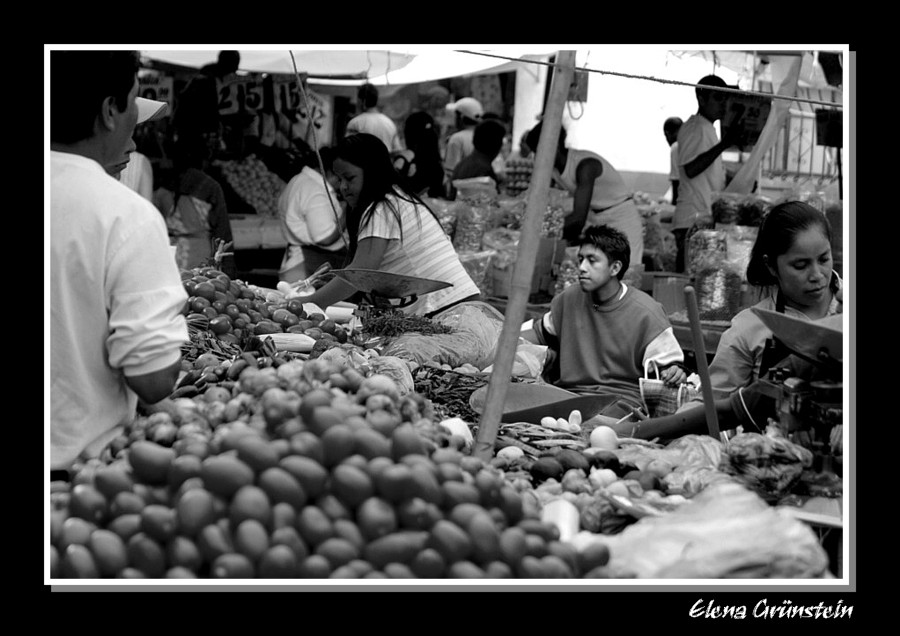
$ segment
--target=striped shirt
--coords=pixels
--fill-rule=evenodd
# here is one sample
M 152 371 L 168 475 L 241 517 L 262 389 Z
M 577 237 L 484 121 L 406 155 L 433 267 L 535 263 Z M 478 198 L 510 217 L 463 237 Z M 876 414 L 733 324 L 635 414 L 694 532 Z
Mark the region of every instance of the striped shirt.
M 358 241 L 372 236 L 390 240 L 379 269 L 384 272 L 452 283 L 450 287 L 419 296 L 417 301 L 403 308 L 404 313 L 425 315 L 470 296 L 481 292 L 463 266 L 450 239 L 434 216 L 424 207 L 402 199 L 394 195 L 388 195 L 388 199 L 400 210 L 400 225 L 385 201 L 377 205 L 371 218 L 359 232 Z

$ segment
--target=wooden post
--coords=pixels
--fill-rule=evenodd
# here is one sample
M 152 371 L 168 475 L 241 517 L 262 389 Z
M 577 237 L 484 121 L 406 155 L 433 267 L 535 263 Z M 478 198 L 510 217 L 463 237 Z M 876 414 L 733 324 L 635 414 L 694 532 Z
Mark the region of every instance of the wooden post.
M 684 290 L 685 298 L 693 337 L 698 373 L 701 380 L 701 387 L 709 435 L 720 441 L 720 433 L 714 396 L 706 357 L 706 353 L 695 290 L 693 286 L 687 285 Z
M 486 461 L 493 457 L 494 447 L 509 383 L 531 285 L 540 238 L 540 232 L 548 201 L 548 193 L 566 99 L 574 79 L 575 51 L 560 51 L 552 78 L 549 97 L 542 119 L 543 123 L 524 217 L 522 221 L 518 246 L 504 322 L 499 339 L 483 412 L 480 421 L 473 455 Z

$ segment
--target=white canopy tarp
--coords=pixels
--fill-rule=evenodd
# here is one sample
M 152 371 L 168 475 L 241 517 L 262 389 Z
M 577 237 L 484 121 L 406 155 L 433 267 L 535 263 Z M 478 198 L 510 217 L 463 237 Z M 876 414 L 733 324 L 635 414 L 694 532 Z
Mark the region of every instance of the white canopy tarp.
M 382 75 L 404 67 L 415 59 L 414 54 L 398 50 L 346 49 L 293 49 L 289 46 L 280 47 L 237 49 L 240 54 L 239 70 L 257 73 L 292 74 L 296 71 L 310 76 L 325 77 L 357 76 L 361 78 Z M 149 59 L 190 68 L 198 68 L 216 61 L 220 49 L 179 49 L 175 50 L 149 48 L 141 50 L 141 55 Z
M 316 84 L 335 85 L 355 85 L 365 81 L 377 85 L 390 85 L 417 83 L 481 73 L 511 71 L 517 67 L 517 60 L 547 60 L 557 49 L 549 47 L 465 50 L 444 46 L 402 47 L 391 49 L 349 49 L 331 48 L 299 50 L 286 46 L 262 48 L 237 48 L 241 57 L 239 70 L 258 73 L 292 74 L 296 71 L 314 78 Z M 179 66 L 198 68 L 216 61 L 219 49 L 183 49 L 177 50 L 148 48 L 141 51 L 145 58 Z

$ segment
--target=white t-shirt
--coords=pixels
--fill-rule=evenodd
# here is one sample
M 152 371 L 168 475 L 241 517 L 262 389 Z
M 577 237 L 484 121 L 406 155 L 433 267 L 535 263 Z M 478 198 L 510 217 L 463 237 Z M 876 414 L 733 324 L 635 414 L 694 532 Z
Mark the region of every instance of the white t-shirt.
M 678 152 L 679 186 L 678 199 L 673 218 L 673 229 L 683 229 L 690 228 L 698 217 L 711 214 L 712 193 L 724 190 L 725 185 L 725 172 L 720 154 L 707 169 L 692 179 L 687 176 L 683 167 L 701 154 L 719 143 L 718 135 L 712 122 L 701 115 L 693 114 L 682 126 L 677 137 Z
M 153 175 L 152 166 L 148 158 L 141 153 L 136 151 L 131 154 L 128 164 L 119 175 L 119 180 L 131 189 L 137 192 L 147 199 L 153 201 Z
M 474 136 L 474 128 L 468 128 L 456 132 L 448 138 L 445 154 L 444 164 L 445 172 L 448 176 L 452 176 L 453 171 L 459 162 L 473 152 L 474 148 L 473 138 Z
M 359 133 L 368 133 L 380 138 L 385 145 L 389 152 L 403 150 L 399 140 L 397 127 L 393 121 L 386 115 L 380 112 L 364 112 L 351 119 L 348 123 L 346 129 L 346 134 Z
M 464 268 L 450 239 L 434 216 L 426 209 L 416 210 L 417 205 L 392 195 L 387 196 L 401 211 L 400 226 L 386 203 L 377 205 L 371 221 L 359 230 L 359 241 L 369 237 L 391 239 L 380 266 L 380 271 L 452 283 L 451 287 L 418 296 L 417 301 L 403 308 L 403 312 L 420 315 L 428 314 L 469 296 L 481 292 Z
M 79 155 L 52 151 L 50 179 L 50 323 L 51 469 L 67 468 L 82 453 L 93 457 L 120 432 L 117 427 L 131 422 L 135 415 L 138 396 L 125 383 L 125 376 L 136 376 L 158 371 L 175 363 L 181 358 L 181 345 L 188 340 L 188 331 L 182 309 L 188 297 L 170 247 L 165 221 L 154 205 L 109 175 L 96 161 Z
M 306 165 L 302 170 L 290 180 L 280 195 L 278 201 L 278 210 L 288 242 L 294 245 L 315 245 L 323 249 L 333 251 L 346 247 L 346 242 L 341 238 L 331 244 L 321 245 L 337 229 L 337 219 L 341 209 L 335 191 L 319 173 Z

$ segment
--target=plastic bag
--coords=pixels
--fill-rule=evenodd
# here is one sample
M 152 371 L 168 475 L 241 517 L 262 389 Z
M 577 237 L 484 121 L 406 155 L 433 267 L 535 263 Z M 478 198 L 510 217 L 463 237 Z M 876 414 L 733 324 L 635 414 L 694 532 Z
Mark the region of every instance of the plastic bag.
M 785 512 L 769 505 L 753 492 L 732 481 L 714 484 L 692 498 L 690 502 L 665 515 L 646 517 L 615 535 L 600 537 L 609 549 L 611 557 L 608 567 L 612 578 L 627 576 L 642 578 L 702 579 L 747 578 L 757 579 L 820 578 L 828 575 L 828 557 L 812 527 Z M 580 532 L 569 542 L 579 551 L 598 540 L 597 534 Z
M 483 297 L 491 296 L 492 291 L 492 276 L 488 275 L 491 269 L 492 264 L 497 254 L 496 250 L 490 249 L 474 252 L 460 252 L 458 255 L 460 261 L 472 280 L 478 287 Z
M 454 203 L 447 200 L 427 197 L 423 197 L 423 201 L 433 210 L 446 234 L 452 238 L 456 228 L 457 216 L 459 208 Z
M 488 304 L 478 301 L 459 304 L 436 315 L 432 319 L 453 329 L 451 333 L 444 334 L 424 335 L 412 333 L 399 336 L 387 345 L 383 351 L 384 355 L 394 356 L 421 364 L 432 362 L 440 365 L 446 364 L 453 368 L 467 364 L 471 364 L 481 369 L 492 363 L 495 356 L 495 349 L 503 324 L 503 315 Z
M 710 263 L 720 262 L 727 258 L 727 233 L 723 230 L 698 228 L 690 234 L 686 240 L 686 272 L 690 275 L 695 275 L 702 269 L 708 267 Z
M 733 268 L 742 275 L 742 281 L 746 281 L 746 273 L 752 250 L 758 234 L 758 227 L 739 225 L 735 225 L 725 229 L 726 235 L 726 258 Z
M 474 205 L 468 202 L 463 202 L 456 206 L 457 214 L 456 226 L 452 241 L 455 249 L 459 252 L 468 251 L 473 252 L 481 250 L 483 237 L 486 231 L 491 228 L 493 212 L 487 205 Z
M 697 297 L 698 315 L 701 320 L 718 321 L 730 321 L 741 309 L 743 289 L 743 274 L 731 263 L 727 259 L 723 258 L 719 260 L 710 260 L 706 262 L 704 267 L 695 273 L 694 282 Z
M 493 262 L 494 267 L 501 269 L 505 269 L 513 265 L 516 261 L 521 231 L 500 227 L 486 231 L 484 235 L 482 241 L 483 248 L 492 250 L 496 252 Z
M 511 375 L 518 377 L 536 379 L 540 378 L 547 357 L 548 347 L 531 343 L 523 339 L 520 339 L 517 348 L 511 371 Z M 483 373 L 491 373 L 494 365 L 490 365 L 482 370 Z
M 495 200 L 498 195 L 496 183 L 491 177 L 484 176 L 464 179 L 457 179 L 452 181 L 452 185 L 456 190 L 458 199 L 480 202 L 484 200 Z

